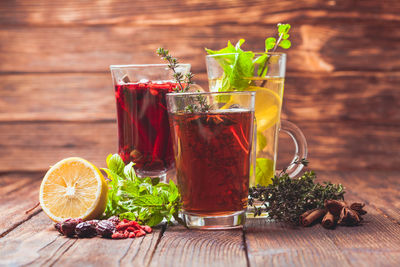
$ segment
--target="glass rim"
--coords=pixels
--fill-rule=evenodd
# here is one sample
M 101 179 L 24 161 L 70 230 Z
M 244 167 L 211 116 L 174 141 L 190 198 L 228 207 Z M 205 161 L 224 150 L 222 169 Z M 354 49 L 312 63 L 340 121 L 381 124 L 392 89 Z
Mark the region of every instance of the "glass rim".
M 252 52 L 256 55 L 269 55 L 282 56 L 286 56 L 287 54 L 283 52 Z M 232 55 L 241 54 L 239 53 L 219 53 L 221 54 L 206 55 L 206 57 L 216 57 L 226 55 Z
M 168 67 L 168 64 L 123 64 L 121 65 L 111 65 L 108 67 L 112 70 L 113 69 L 127 68 L 138 67 L 161 67 L 163 66 Z M 177 66 L 187 67 L 191 67 L 191 64 L 187 63 L 178 63 Z
M 203 95 L 210 95 L 223 94 L 230 95 L 228 94 L 244 95 L 256 96 L 256 91 L 227 91 L 223 92 L 179 92 L 181 93 L 171 92 L 166 94 L 167 98 L 169 96 L 186 96 Z

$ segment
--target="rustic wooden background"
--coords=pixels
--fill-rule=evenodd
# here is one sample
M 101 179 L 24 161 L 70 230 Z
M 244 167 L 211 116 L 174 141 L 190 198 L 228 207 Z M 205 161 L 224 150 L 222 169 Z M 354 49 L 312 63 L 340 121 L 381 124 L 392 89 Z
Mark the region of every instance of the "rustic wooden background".
M 284 117 L 296 123 L 303 129 L 308 140 L 311 168 L 331 170 L 372 170 L 383 171 L 400 169 L 400 0 L 252 0 L 221 0 L 87 1 L 27 1 L 14 1 L 2 0 L 0 4 L 0 173 L 29 173 L 42 174 L 50 165 L 67 156 L 81 156 L 103 167 L 106 155 L 116 151 L 117 134 L 114 97 L 108 68 L 109 64 L 152 63 L 159 62 L 154 49 L 163 45 L 185 62 L 191 63 L 198 83 L 207 87 L 204 46 L 215 49 L 225 46 L 227 40 L 246 39 L 246 49 L 262 51 L 264 38 L 274 34 L 276 22 L 287 22 L 292 25 L 291 38 L 293 46 L 288 52 L 287 82 L 285 86 Z M 287 138 L 282 137 L 280 158 L 283 163 L 288 157 L 291 145 Z

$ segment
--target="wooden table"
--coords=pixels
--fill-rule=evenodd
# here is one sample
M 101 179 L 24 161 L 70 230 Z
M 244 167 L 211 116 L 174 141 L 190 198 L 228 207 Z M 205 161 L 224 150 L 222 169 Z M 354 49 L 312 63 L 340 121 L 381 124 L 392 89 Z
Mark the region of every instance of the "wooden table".
M 1 174 L 0 182 L 0 266 L 40 265 L 73 266 L 187 266 L 265 266 L 270 265 L 287 266 L 400 266 L 400 198 L 398 193 L 400 189 L 399 172 L 384 173 L 380 172 L 326 172 L 320 174 L 320 178 L 344 183 L 347 189 L 346 200 L 351 201 L 358 200 L 366 203 L 368 213 L 362 226 L 354 227 L 339 227 L 334 230 L 327 230 L 318 225 L 305 228 L 295 227 L 281 223 L 269 222 L 263 219 L 249 219 L 243 230 L 217 231 L 208 231 L 188 230 L 181 226 L 157 227 L 153 233 L 143 238 L 120 240 L 109 240 L 100 238 L 84 239 L 67 238 L 58 234 L 49 218 L 39 208 L 26 215 L 24 211 L 35 205 L 38 198 L 38 189 L 42 176 L 27 173 L 9 174 Z
M 400 70 L 400 2 L 396 0 L 364 0 L 360 1 L 338 0 L 173 0 L 133 1 L 22 0 L 0 2 L 0 265 L 32 265 L 111 266 L 115 265 L 154 266 L 263 266 L 267 265 L 342 266 L 400 266 Z M 348 201 L 356 200 L 367 202 L 364 226 L 329 230 L 316 226 L 308 228 L 294 228 L 287 225 L 250 219 L 243 230 L 210 232 L 188 231 L 181 227 L 162 227 L 144 238 L 124 240 L 105 240 L 98 238 L 81 240 L 64 238 L 55 232 L 50 221 L 40 209 L 23 213 L 37 203 L 39 182 L 50 165 L 68 156 L 81 156 L 99 166 L 104 166 L 107 154 L 116 152 L 117 134 L 114 97 L 108 68 L 109 64 L 161 63 L 154 50 L 163 45 L 183 62 L 192 64 L 196 82 L 207 88 L 204 47 L 219 49 L 226 45 L 227 40 L 235 41 L 246 38 L 245 49 L 261 51 L 265 38 L 275 34 L 278 21 L 292 24 L 290 35 L 292 46 L 288 51 L 288 59 L 283 110 L 283 118 L 293 121 L 303 130 L 308 141 L 310 165 L 312 169 L 329 171 L 319 173 L 321 179 L 346 184 Z M 280 164 L 290 159 L 291 143 L 287 139 L 280 139 Z

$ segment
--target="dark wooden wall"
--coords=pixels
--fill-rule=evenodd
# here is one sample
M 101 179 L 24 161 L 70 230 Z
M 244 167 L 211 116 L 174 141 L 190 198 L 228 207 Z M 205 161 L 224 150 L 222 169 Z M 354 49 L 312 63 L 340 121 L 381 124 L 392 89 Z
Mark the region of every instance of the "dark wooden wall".
M 309 143 L 311 167 L 315 169 L 342 170 L 400 170 L 400 1 L 396 0 L 228 0 L 80 1 L 76 0 L 66 1 L 14 1 L 2 0 L 0 4 L 0 172 L 27 171 L 42 171 L 55 162 L 65 157 L 74 155 L 84 157 L 103 167 L 106 154 L 116 152 L 115 107 L 110 76 L 108 68 L 109 64 L 150 63 L 159 62 L 154 49 L 163 45 L 183 61 L 191 64 L 199 84 L 207 86 L 203 47 L 216 49 L 224 46 L 227 40 L 246 39 L 246 49 L 262 51 L 264 38 L 274 34 L 276 22 L 287 22 L 292 25 L 291 38 L 293 46 L 288 52 L 287 82 L 285 86 L 284 117 L 298 124 L 304 131 Z M 290 142 L 282 135 L 280 157 L 284 163 L 290 152 Z

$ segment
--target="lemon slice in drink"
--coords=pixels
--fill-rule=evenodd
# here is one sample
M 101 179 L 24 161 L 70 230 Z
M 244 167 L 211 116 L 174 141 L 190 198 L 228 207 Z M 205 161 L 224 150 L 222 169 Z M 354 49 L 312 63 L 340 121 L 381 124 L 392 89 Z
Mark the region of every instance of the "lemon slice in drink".
M 279 115 L 281 107 L 281 102 L 282 104 L 281 98 L 277 93 L 270 89 L 261 87 L 251 86 L 245 90 L 252 91 L 256 91 L 255 108 L 255 115 L 257 122 L 257 131 L 262 132 L 269 128 L 273 126 L 277 123 L 279 119 Z
M 106 206 L 108 187 L 104 178 L 99 169 L 89 162 L 81 158 L 75 157 L 64 159 L 52 166 L 43 179 L 40 189 L 40 203 L 43 210 L 52 220 L 58 222 L 70 218 L 81 218 L 84 220 L 88 220 L 100 217 L 104 211 Z

